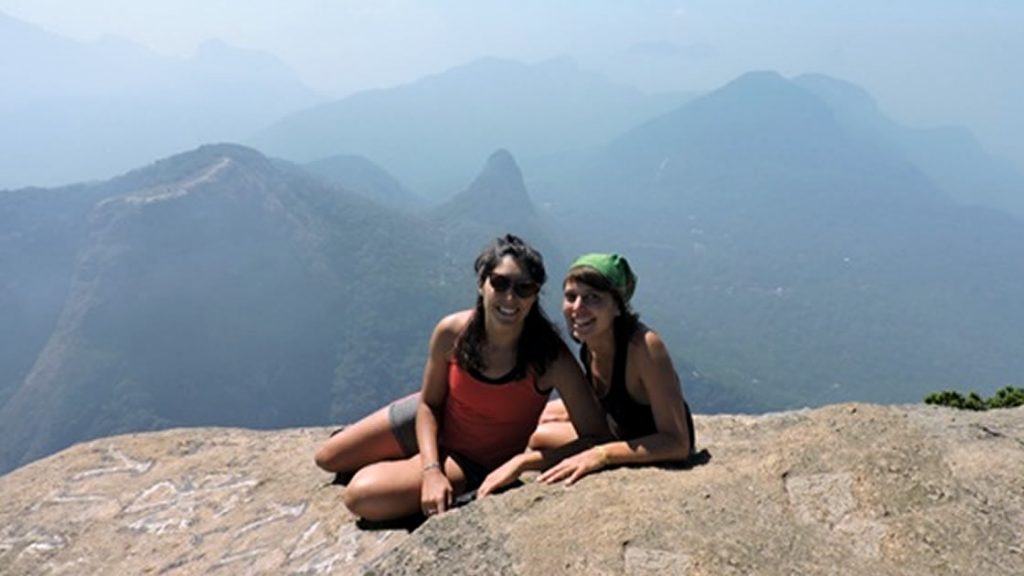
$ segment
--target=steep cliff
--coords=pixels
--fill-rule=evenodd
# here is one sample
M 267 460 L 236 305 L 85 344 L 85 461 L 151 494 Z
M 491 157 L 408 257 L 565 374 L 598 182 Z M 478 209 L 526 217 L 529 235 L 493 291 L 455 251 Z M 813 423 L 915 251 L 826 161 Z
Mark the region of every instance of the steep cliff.
M 341 490 L 311 464 L 311 453 L 328 430 L 309 429 L 262 432 L 231 429 L 188 429 L 115 437 L 83 444 L 0 477 L 0 574 L 124 573 L 185 574 L 225 573 L 317 574 L 763 574 L 1019 574 L 1024 562 L 1024 408 L 970 414 L 935 407 L 846 404 L 817 409 L 755 416 L 697 417 L 698 443 L 710 453 L 709 461 L 688 469 L 618 469 L 592 475 L 571 488 L 530 484 L 431 519 L 410 534 L 400 529 L 364 529 L 339 505 Z

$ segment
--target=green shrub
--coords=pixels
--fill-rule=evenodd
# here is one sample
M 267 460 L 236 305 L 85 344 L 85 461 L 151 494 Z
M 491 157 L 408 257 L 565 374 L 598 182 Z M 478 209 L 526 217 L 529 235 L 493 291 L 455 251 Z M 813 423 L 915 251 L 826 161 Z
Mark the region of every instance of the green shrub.
M 1017 388 L 1009 386 L 999 389 L 993 398 L 985 399 L 981 398 L 978 394 L 972 391 L 966 397 L 956 391 L 942 391 L 929 394 L 924 400 L 926 404 L 945 406 L 966 410 L 981 411 L 998 408 L 1010 408 L 1024 405 L 1024 388 Z
M 996 395 L 987 401 L 989 408 L 1010 408 L 1024 405 L 1024 388 L 1016 388 L 1008 386 L 997 391 Z

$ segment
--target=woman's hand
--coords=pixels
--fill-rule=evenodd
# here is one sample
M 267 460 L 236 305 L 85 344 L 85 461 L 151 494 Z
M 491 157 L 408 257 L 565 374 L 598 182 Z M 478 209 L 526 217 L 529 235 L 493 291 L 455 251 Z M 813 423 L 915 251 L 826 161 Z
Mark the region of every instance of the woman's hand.
M 522 455 L 517 455 L 490 473 L 477 490 L 477 496 L 480 497 L 486 496 L 501 488 L 510 484 L 516 480 L 522 472 Z
M 587 474 L 599 470 L 608 464 L 607 453 L 602 449 L 595 447 L 563 460 L 542 473 L 537 480 L 548 484 L 565 480 L 566 485 L 571 485 Z
M 453 489 L 448 478 L 440 468 L 431 467 L 424 471 L 421 492 L 421 510 L 425 516 L 430 516 L 444 512 L 451 506 Z

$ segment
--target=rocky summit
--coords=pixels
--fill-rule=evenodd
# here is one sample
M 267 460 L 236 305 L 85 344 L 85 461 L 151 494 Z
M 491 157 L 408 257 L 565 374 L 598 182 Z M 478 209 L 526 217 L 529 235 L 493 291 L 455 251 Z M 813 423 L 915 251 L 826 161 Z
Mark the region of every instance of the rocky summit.
M 696 418 L 699 445 L 709 455 L 689 469 L 622 468 L 591 475 L 572 487 L 527 484 L 428 520 L 415 530 L 362 527 L 339 503 L 342 489 L 312 465 L 312 452 L 329 430 L 303 429 L 266 432 L 232 429 L 183 429 L 115 437 L 84 443 L 0 477 L 0 574 L 599 574 L 764 575 L 821 574 L 866 575 L 1020 574 L 1024 565 L 1024 408 L 973 413 L 933 407 L 844 404 L 809 410 L 753 416 L 712 416 Z

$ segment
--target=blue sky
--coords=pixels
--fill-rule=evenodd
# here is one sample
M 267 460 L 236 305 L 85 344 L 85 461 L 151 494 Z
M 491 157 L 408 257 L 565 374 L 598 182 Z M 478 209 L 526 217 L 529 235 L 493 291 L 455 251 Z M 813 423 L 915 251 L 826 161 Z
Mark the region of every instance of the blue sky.
M 410 0 L 91 0 L 0 0 L 0 12 L 79 40 L 93 40 L 107 33 L 126 37 L 164 54 L 187 57 L 206 39 L 218 38 L 234 46 L 271 52 L 296 70 L 311 88 L 338 97 L 361 89 L 392 86 L 484 56 L 502 56 L 530 62 L 565 54 L 589 62 L 617 54 L 638 43 L 660 43 L 680 47 L 699 47 L 709 56 L 700 73 L 680 77 L 677 88 L 707 90 L 751 69 L 773 69 L 788 75 L 821 71 L 865 86 L 895 118 L 914 125 L 961 124 L 971 127 L 987 146 L 1024 164 L 1024 116 L 1018 103 L 1024 101 L 1024 2 L 1005 0 L 865 0 L 841 3 L 812 0 L 527 0 L 505 1 L 437 0 L 427 2 Z

